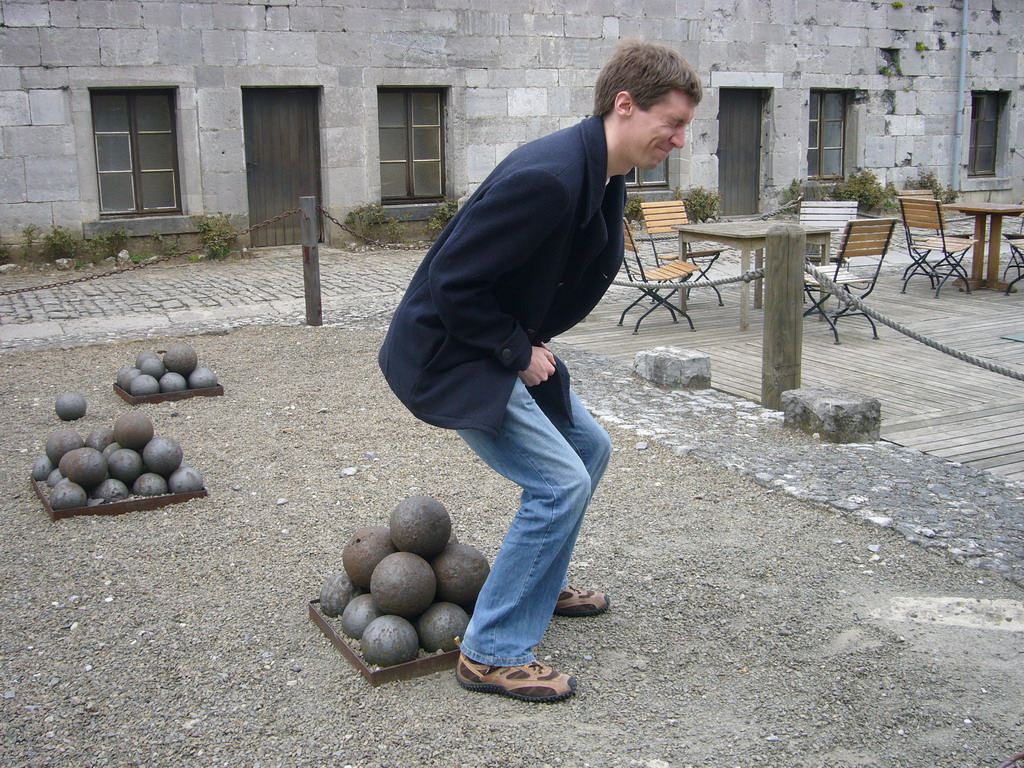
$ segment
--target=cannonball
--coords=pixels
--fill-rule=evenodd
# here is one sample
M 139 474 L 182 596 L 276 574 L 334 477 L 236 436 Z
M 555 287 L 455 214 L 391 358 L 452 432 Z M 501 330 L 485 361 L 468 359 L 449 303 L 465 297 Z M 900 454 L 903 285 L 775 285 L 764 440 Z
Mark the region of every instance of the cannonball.
M 342 613 L 342 630 L 349 637 L 355 639 L 361 639 L 364 631 L 370 623 L 384 614 L 374 601 L 371 594 L 365 593 L 353 597 Z
M 164 363 L 159 356 L 154 354 L 145 358 L 138 364 L 138 368 L 142 374 L 150 376 L 158 380 L 167 372 Z
M 469 545 L 457 543 L 450 545 L 430 562 L 437 582 L 437 600 L 455 603 L 468 611 L 472 610 L 478 595 L 489 573 L 489 566 L 486 558 L 479 550 Z
M 435 602 L 416 620 L 415 624 L 421 648 L 429 652 L 434 652 L 439 650 L 450 651 L 456 648 L 455 638 L 463 637 L 469 622 L 469 616 L 464 609 L 454 603 L 446 602 Z
M 368 663 L 383 667 L 387 667 L 415 660 L 419 650 L 418 637 L 412 624 L 403 617 L 392 615 L 384 615 L 372 621 L 364 630 L 361 640 L 361 647 L 364 660 Z
M 168 488 L 171 493 L 188 493 L 202 490 L 204 481 L 200 473 L 196 470 L 182 464 L 178 469 L 173 472 L 168 479 Z
M 142 372 L 136 367 L 125 365 L 116 373 L 115 382 L 123 391 L 129 391 L 131 380 Z
M 173 438 L 161 436 L 156 436 L 147 442 L 142 452 L 142 456 L 147 470 L 167 477 L 173 473 L 181 464 L 183 456 L 183 451 L 179 443 Z
M 54 469 L 54 464 L 48 457 L 43 456 L 36 459 L 32 467 L 31 477 L 38 482 L 42 482 L 46 480 L 49 475 Z
M 154 428 L 151 420 L 145 415 L 136 411 L 132 411 L 121 416 L 115 421 L 113 429 L 115 441 L 123 447 L 141 451 L 154 435 Z
M 180 374 L 173 372 L 167 372 L 159 380 L 159 388 L 161 392 L 173 392 L 188 390 L 188 384 L 185 378 Z
M 160 357 L 154 350 L 143 350 L 137 354 L 135 361 L 135 368 L 142 369 L 142 364 L 146 359 L 153 358 L 161 359 Z
M 109 458 L 113 453 L 122 448 L 120 444 L 114 441 L 102 449 L 102 453 L 105 459 L 109 460 Z
M 109 475 L 131 487 L 137 478 L 144 473 L 144 462 L 142 457 L 135 449 L 121 448 L 116 450 L 108 456 L 107 463 Z
M 108 446 L 114 442 L 113 432 L 112 428 L 107 427 L 95 429 L 89 432 L 85 439 L 85 446 L 94 448 L 102 452 Z
M 188 344 L 180 343 L 172 346 L 164 352 L 163 358 L 163 362 L 167 370 L 175 372 L 187 377 L 191 372 L 195 370 L 198 364 L 198 356 L 194 348 Z
M 108 478 L 95 487 L 90 496 L 95 499 L 99 499 L 104 502 L 114 502 L 122 500 L 129 496 L 130 492 L 126 484 L 120 480 L 113 478 Z
M 364 589 L 369 589 L 372 575 L 375 568 L 385 557 L 397 551 L 391 540 L 389 529 L 382 526 L 367 526 L 356 531 L 343 549 L 342 558 L 344 569 L 355 584 Z
M 64 421 L 71 421 L 79 419 L 85 416 L 87 407 L 85 398 L 80 394 L 76 392 L 65 392 L 57 397 L 55 404 L 55 410 L 58 417 Z
M 155 473 L 148 472 L 139 476 L 132 485 L 132 492 L 137 495 L 148 496 L 157 496 L 167 494 L 168 488 L 166 480 L 160 475 Z
M 320 610 L 327 616 L 337 616 L 342 614 L 352 598 L 361 593 L 360 588 L 355 585 L 343 570 L 337 573 L 331 573 L 322 584 L 320 592 Z
M 385 557 L 374 570 L 371 578 L 370 591 L 379 608 L 386 614 L 393 614 L 412 619 L 425 611 L 434 600 L 436 589 L 436 579 L 429 563 L 421 557 L 409 552 L 396 552 Z
M 128 392 L 135 397 L 158 394 L 160 390 L 159 380 L 147 374 L 141 373 L 131 381 Z
M 451 520 L 448 512 L 442 503 L 428 496 L 412 496 L 400 502 L 392 512 L 389 524 L 391 539 L 399 551 L 411 552 L 429 560 L 446 548 L 451 532 Z
M 208 388 L 216 386 L 218 382 L 215 374 L 212 370 L 206 367 L 198 367 L 188 375 L 188 387 L 194 389 Z
M 62 475 L 67 479 L 86 489 L 91 489 L 107 478 L 107 463 L 103 458 L 101 452 L 95 448 L 83 447 L 68 452 L 61 459 L 58 467 Z
M 65 479 L 54 486 L 49 495 L 49 502 L 51 509 L 56 510 L 68 509 L 86 506 L 88 502 L 88 495 L 82 487 L 72 481 Z
M 52 488 L 65 479 L 58 468 L 54 468 L 47 478 L 47 483 L 48 487 Z
M 51 433 L 46 442 L 45 447 L 45 454 L 55 466 L 59 463 L 61 457 L 67 452 L 84 446 L 84 440 L 77 432 L 67 429 L 61 429 Z

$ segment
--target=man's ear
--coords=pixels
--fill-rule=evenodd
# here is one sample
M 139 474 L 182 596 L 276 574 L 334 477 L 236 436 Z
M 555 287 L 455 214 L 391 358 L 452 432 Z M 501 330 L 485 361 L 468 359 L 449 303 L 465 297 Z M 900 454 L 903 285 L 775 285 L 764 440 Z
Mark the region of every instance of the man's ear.
M 613 104 L 613 108 L 616 114 L 622 117 L 629 116 L 632 112 L 636 105 L 631 94 L 627 91 L 620 91 L 615 96 Z

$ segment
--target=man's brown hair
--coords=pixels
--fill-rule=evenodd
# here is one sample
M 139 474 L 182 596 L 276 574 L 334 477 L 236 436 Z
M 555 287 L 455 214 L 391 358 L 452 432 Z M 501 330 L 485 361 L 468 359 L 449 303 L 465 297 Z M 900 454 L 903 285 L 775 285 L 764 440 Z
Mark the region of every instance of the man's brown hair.
M 657 103 L 671 90 L 678 90 L 690 96 L 696 105 L 702 100 L 703 90 L 700 80 L 694 69 L 681 54 L 665 46 L 634 39 L 627 39 L 620 44 L 600 71 L 595 88 L 594 115 L 603 116 L 613 109 L 616 94 L 623 91 L 629 92 L 639 108 L 645 111 Z

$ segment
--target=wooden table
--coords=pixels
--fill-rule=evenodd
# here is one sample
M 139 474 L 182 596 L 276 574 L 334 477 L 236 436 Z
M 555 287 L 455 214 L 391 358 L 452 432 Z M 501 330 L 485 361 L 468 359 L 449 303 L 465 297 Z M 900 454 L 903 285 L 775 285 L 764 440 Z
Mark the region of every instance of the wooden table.
M 999 272 L 1000 261 L 1002 220 L 1005 215 L 1019 215 L 1024 213 L 1024 204 L 990 203 L 954 203 L 943 207 L 973 216 L 975 223 L 974 234 L 975 242 L 969 286 L 971 290 L 978 288 L 988 288 L 1006 291 L 1008 284 L 1002 281 Z M 988 232 L 988 249 L 987 270 L 985 266 L 986 220 L 989 219 Z
M 740 250 L 742 274 L 751 269 L 751 253 L 756 252 L 756 265 L 759 269 L 763 263 L 763 253 L 769 229 L 778 225 L 778 221 L 738 221 L 675 226 L 679 235 L 679 253 L 683 254 L 688 243 L 707 241 L 715 242 Z M 807 243 L 822 246 L 822 254 L 828 254 L 833 229 L 825 227 L 805 226 Z M 749 327 L 750 283 L 744 281 L 740 286 L 740 331 L 747 331 Z M 761 284 L 757 281 L 754 305 L 757 309 L 761 306 Z

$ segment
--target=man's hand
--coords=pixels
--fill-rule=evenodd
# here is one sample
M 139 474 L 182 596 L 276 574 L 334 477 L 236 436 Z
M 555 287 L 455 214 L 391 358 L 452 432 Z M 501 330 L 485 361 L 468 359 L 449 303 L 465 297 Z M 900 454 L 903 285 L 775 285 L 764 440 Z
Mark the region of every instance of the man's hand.
M 532 355 L 530 365 L 518 374 L 521 379 L 527 387 L 532 387 L 545 381 L 555 373 L 554 356 L 545 345 L 532 346 Z

